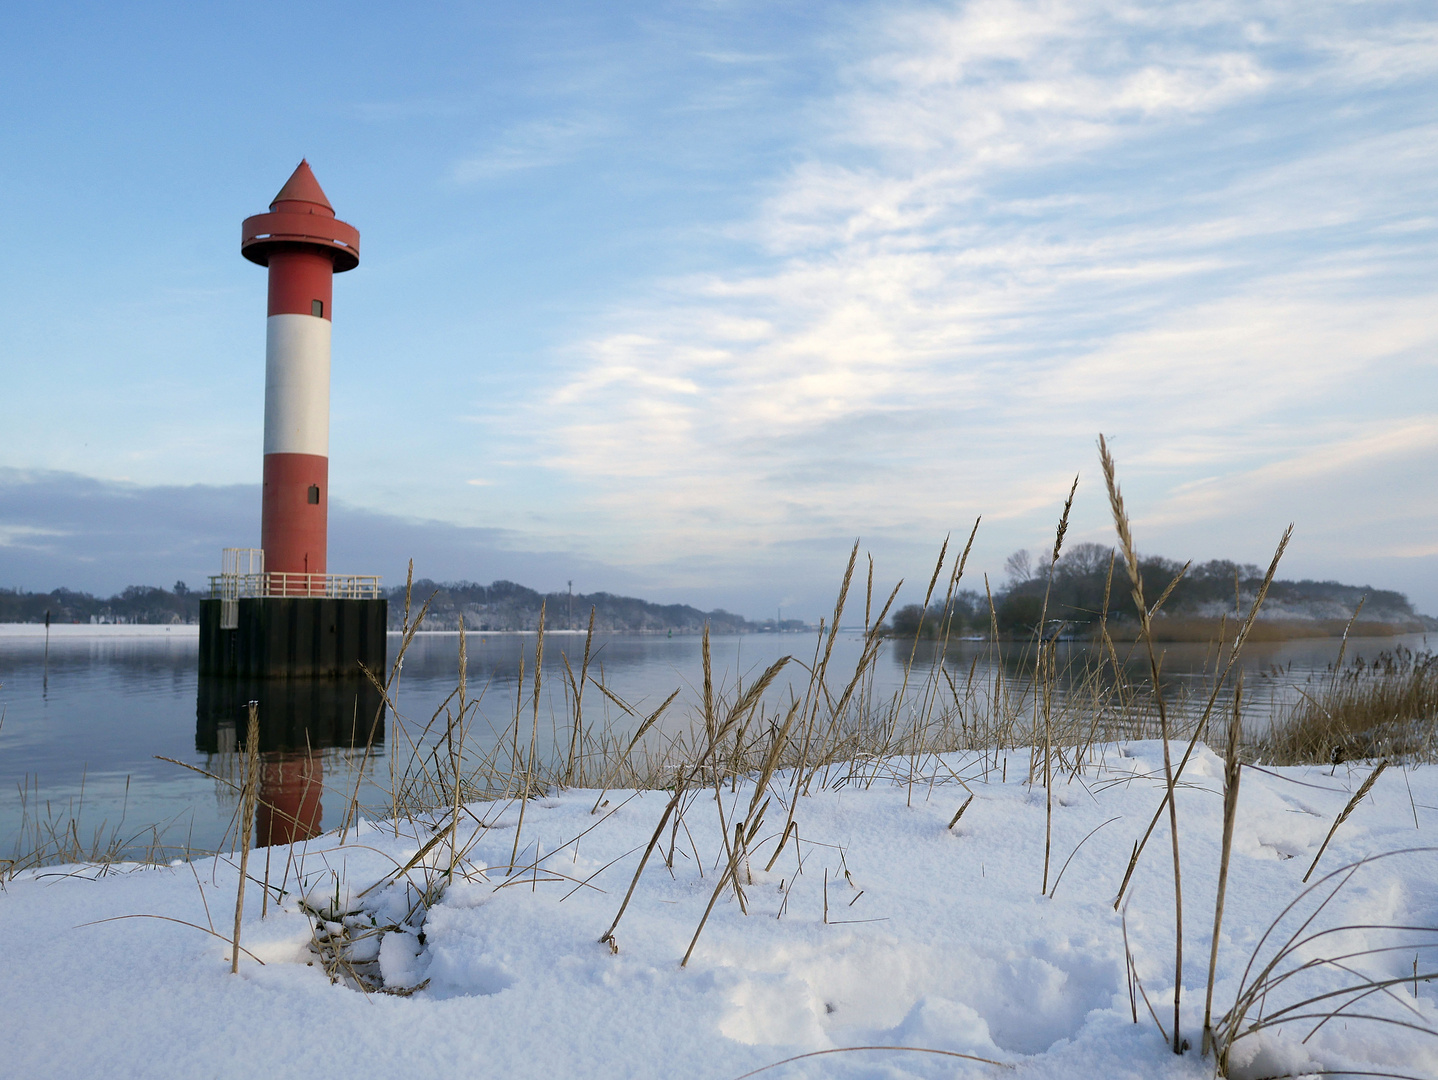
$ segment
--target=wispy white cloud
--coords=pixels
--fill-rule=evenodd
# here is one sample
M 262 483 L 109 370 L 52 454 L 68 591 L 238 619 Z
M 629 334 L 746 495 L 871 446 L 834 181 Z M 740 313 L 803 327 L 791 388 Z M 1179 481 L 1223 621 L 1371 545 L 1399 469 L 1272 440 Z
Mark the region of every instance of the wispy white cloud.
M 364 122 L 374 124 L 389 124 L 434 118 L 452 119 L 470 114 L 477 110 L 473 101 L 455 97 L 429 96 L 417 96 L 387 100 L 376 100 L 354 103 L 349 109 L 352 115 Z
M 1170 522 L 1220 513 L 1192 484 L 1245 472 L 1268 484 L 1263 461 L 1379 461 L 1341 420 L 1361 408 L 1371 425 L 1423 426 L 1408 414 L 1413 399 L 1369 392 L 1398 370 L 1432 394 L 1438 289 L 1418 268 L 1432 263 L 1438 125 L 1419 92 L 1438 72 L 1433 20 L 1401 6 L 1203 4 L 1121 6 L 990 1 L 910 10 L 866 30 L 840 95 L 816 110 L 818 132 L 748 221 L 732 227 L 752 248 L 751 266 L 662 284 L 573 347 L 567 377 L 535 406 L 546 417 L 543 463 L 581 485 L 629 559 L 651 560 L 676 547 L 730 558 L 734 549 L 839 532 L 939 532 L 979 510 L 1020 530 L 1054 503 L 1060 474 L 1088 464 L 1094 432 L 1117 434 L 1133 464 Z M 1406 442 L 1395 454 L 1429 452 Z
M 557 165 L 572 159 L 595 141 L 611 133 L 613 123 L 605 117 L 575 115 L 564 117 L 547 117 L 518 124 L 497 135 L 492 142 L 481 150 L 456 162 L 450 169 L 448 178 L 454 184 L 467 185 L 514 173 Z
M 1237 504 L 1253 505 L 1261 500 L 1274 498 L 1276 493 L 1308 485 L 1333 481 L 1337 476 L 1370 473 L 1375 467 L 1386 470 L 1419 456 L 1431 457 L 1438 452 L 1438 414 L 1422 414 L 1405 419 L 1396 425 L 1388 421 L 1343 424 L 1348 430 L 1324 431 L 1325 441 L 1312 446 L 1296 448 L 1281 458 L 1216 479 L 1204 478 L 1177 485 L 1172 495 L 1144 519 L 1149 525 L 1184 524 L 1207 517 L 1222 517 L 1231 514 Z M 1438 508 L 1438 493 L 1414 489 L 1403 501 L 1408 510 L 1418 503 L 1426 514 Z
M 42 549 L 46 547 L 49 541 L 69 536 L 74 534 L 63 530 L 10 523 L 0 523 L 0 548 L 33 548 Z

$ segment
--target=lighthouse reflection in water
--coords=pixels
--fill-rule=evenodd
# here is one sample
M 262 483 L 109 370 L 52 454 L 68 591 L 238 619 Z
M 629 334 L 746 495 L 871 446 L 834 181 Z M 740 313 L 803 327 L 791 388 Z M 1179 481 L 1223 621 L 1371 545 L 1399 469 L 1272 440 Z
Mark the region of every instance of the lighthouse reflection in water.
M 298 679 L 244 680 L 200 678 L 197 703 L 196 750 L 214 757 L 217 774 L 237 782 L 242 774 L 239 756 L 247 751 L 248 705 L 256 702 L 259 728 L 260 786 L 254 827 L 257 847 L 310 839 L 322 832 L 326 799 L 337 806 L 349 800 L 349 794 L 325 789 L 324 751 L 340 748 L 371 752 L 371 761 L 383 745 L 385 716 L 382 696 L 368 680 L 346 679 L 306 680 Z

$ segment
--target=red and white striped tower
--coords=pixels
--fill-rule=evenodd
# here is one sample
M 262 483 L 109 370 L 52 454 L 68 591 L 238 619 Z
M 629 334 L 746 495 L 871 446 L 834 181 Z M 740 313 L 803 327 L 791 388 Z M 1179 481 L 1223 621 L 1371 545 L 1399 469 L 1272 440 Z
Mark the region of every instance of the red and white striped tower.
M 359 232 L 338 219 L 306 161 L 302 161 L 271 203 L 270 212 L 250 217 L 243 222 L 241 251 L 246 259 L 268 268 L 268 298 L 263 487 L 261 539 L 267 572 L 323 575 L 326 571 L 327 537 L 329 397 L 333 274 L 356 268 L 359 260 Z M 307 595 L 309 582 L 286 590 L 290 595 Z

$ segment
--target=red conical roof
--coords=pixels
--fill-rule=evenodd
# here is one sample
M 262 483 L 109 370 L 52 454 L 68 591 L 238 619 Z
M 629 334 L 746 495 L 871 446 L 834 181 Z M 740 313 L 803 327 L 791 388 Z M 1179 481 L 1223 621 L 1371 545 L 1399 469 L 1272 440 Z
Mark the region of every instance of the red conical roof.
M 306 161 L 302 160 L 271 203 L 269 212 L 246 218 L 242 224 L 241 253 L 247 259 L 262 266 L 267 265 L 271 251 L 301 248 L 322 250 L 332 258 L 335 273 L 345 272 L 358 265 L 360 235 L 352 225 L 339 220 Z
M 313 208 L 334 217 L 334 211 L 306 160 L 303 159 L 270 204 L 272 210 L 289 209 L 302 212 L 316 212 Z M 303 208 L 299 206 L 285 207 L 285 203 L 305 204 Z

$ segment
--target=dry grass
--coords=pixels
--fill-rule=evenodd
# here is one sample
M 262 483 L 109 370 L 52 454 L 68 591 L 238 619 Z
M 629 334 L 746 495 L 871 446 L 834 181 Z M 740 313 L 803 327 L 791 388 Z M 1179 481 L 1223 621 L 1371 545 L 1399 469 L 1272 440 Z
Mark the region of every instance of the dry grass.
M 1279 1028 L 1296 1032 L 1307 1028 L 1303 1043 L 1335 1019 L 1345 1024 L 1367 1022 L 1438 1035 L 1416 1006 L 1417 983 L 1438 977 L 1430 963 L 1421 971 L 1417 956 L 1431 957 L 1438 946 L 1438 928 L 1383 924 L 1326 926 L 1318 920 L 1327 906 L 1352 879 L 1376 861 L 1434 850 L 1423 848 L 1384 852 L 1338 868 L 1305 889 L 1277 915 L 1252 950 L 1231 1009 L 1216 1021 L 1212 1036 L 1218 1074 L 1226 1077 L 1233 1048 L 1244 1039 Z M 1382 960 L 1392 954 L 1415 955 L 1413 974 L 1374 976 L 1361 970 L 1366 963 Z M 1377 995 L 1397 1005 L 1397 1016 L 1383 1015 L 1371 1008 Z M 1410 1078 L 1405 1074 L 1352 1069 L 1336 1075 Z M 1414 987 L 1413 1000 L 1405 1000 L 1398 989 L 1411 982 Z M 1345 976 L 1336 987 L 1330 978 L 1335 972 Z
M 1354 759 L 1382 758 L 1429 762 L 1438 760 L 1438 656 L 1401 647 L 1383 652 L 1371 661 L 1356 657 L 1349 666 L 1333 665 L 1326 678 L 1312 680 L 1300 690 L 1300 700 L 1276 717 L 1271 730 L 1255 746 L 1264 761 L 1275 764 L 1336 763 Z
M 426 604 L 410 597 L 397 653 L 387 674 L 372 674 L 389 715 L 383 804 L 360 806 L 361 780 L 378 756 L 366 742 L 356 775 L 339 790 L 326 779 L 323 795 L 345 808 L 342 828 L 347 833 L 361 814 L 388 819 L 394 827 L 444 812 L 453 834 L 457 806 L 529 799 L 564 787 L 596 790 L 595 811 L 611 790 L 668 788 L 694 762 L 705 786 L 730 785 L 768 770 L 788 775 L 783 833 L 789 833 L 796 797 L 819 787 L 897 779 L 912 787 L 934 772 L 935 755 L 955 750 L 978 751 L 996 770 L 1003 750 L 1044 743 L 1034 765 L 1049 779 L 1079 769 L 1107 740 L 1156 737 L 1162 727 L 1153 695 L 1127 678 L 1125 648 L 1106 640 L 1102 651 L 1061 660 L 1053 641 L 1017 643 L 993 638 L 966 671 L 954 667 L 950 626 L 941 627 L 936 641 L 904 642 L 904 687 L 888 695 L 879 691 L 876 668 L 888 643 L 880 631 L 902 582 L 876 595 L 872 559 L 858 581 L 856 544 L 834 610 L 811 656 L 789 659 L 787 699 L 779 696 L 772 673 L 719 685 L 707 668 L 701 688 L 676 687 L 656 709 L 639 709 L 606 684 L 589 660 L 596 652 L 592 624 L 578 672 L 565 665 L 554 748 L 541 746 L 539 702 L 539 654 L 524 660 L 505 726 L 496 728 L 480 716 L 489 686 L 471 695 L 462 657 L 454 691 L 436 710 L 416 719 L 406 716 L 401 675 L 405 653 L 425 622 Z M 0 879 L 31 868 L 66 863 L 166 862 L 204 856 L 167 822 L 127 832 L 124 820 L 85 831 L 80 825 L 85 808 L 83 792 L 76 800 L 50 805 L 35 792 L 24 792 L 23 821 L 11 858 L 0 862 Z M 219 754 L 203 769 L 173 761 L 214 781 L 217 794 L 236 811 L 223 848 L 241 839 L 244 754 Z M 853 670 L 837 677 L 832 662 L 834 636 L 826 631 L 858 609 L 857 586 L 863 589 L 864 626 L 860 659 Z M 951 559 L 946 547 L 933 571 L 930 590 L 952 596 L 961 582 L 973 532 L 963 552 Z M 1170 705 L 1170 723 L 1181 737 L 1194 733 L 1200 710 Z M 460 838 L 447 836 L 452 857 Z
M 1387 622 L 1367 620 L 1269 618 L 1258 621 L 1249 633 L 1249 641 L 1271 643 L 1298 640 L 1334 638 L 1349 632 L 1356 637 L 1388 638 L 1422 632 L 1424 628 L 1421 622 Z M 1206 643 L 1218 640 L 1224 629 L 1224 619 L 1198 616 L 1169 615 L 1153 620 L 1151 630 L 1154 641 L 1164 643 Z M 1136 621 L 1125 620 L 1111 624 L 1109 631 L 1114 641 L 1139 641 L 1142 636 L 1142 628 Z
M 85 863 L 104 869 L 127 862 L 161 865 L 186 851 L 185 845 L 166 840 L 178 822 L 151 823 L 128 832 L 125 812 L 113 825 L 108 819 L 82 831 L 80 824 L 85 811 L 84 779 L 78 796 L 58 805 L 42 797 L 37 782 L 32 780 L 20 787 L 20 825 L 16 832 L 10 857 L 0 860 L 0 885 L 16 874 L 46 866 Z

